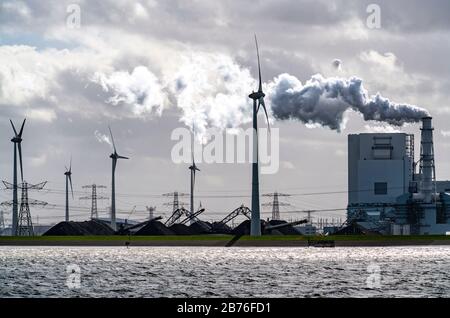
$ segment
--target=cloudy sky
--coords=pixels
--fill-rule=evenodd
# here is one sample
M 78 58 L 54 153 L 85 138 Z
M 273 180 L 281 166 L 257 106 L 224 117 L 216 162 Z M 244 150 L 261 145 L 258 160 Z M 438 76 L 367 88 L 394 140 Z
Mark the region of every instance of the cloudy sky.
M 24 176 L 29 183 L 36 183 L 47 180 L 47 191 L 29 194 L 33 198 L 50 202 L 51 209 L 32 209 L 33 219 L 39 216 L 39 224 L 63 220 L 64 188 L 64 168 L 72 156 L 75 199 L 72 203 L 74 219 L 87 219 L 89 202 L 77 199 L 85 193 L 81 186 L 94 183 L 107 185 L 106 196 L 110 188 L 111 167 L 108 125 L 112 127 L 119 153 L 131 157 L 130 161 L 120 161 L 117 170 L 117 205 L 120 217 L 127 217 L 135 205 L 134 218 L 144 218 L 146 205 L 156 205 L 158 213 L 168 217 L 170 208 L 162 204 L 171 199 L 161 194 L 173 191 L 189 192 L 189 164 L 175 164 L 170 155 L 175 142 L 169 137 L 175 128 L 194 126 L 200 136 L 209 128 L 248 128 L 251 117 L 251 102 L 247 96 L 256 86 L 256 66 L 253 34 L 258 34 L 264 84 L 272 127 L 280 129 L 280 168 L 277 174 L 261 176 L 261 193 L 277 191 L 293 195 L 285 200 L 293 205 L 284 209 L 283 217 L 295 219 L 304 215 L 292 211 L 311 209 L 345 208 L 347 201 L 347 135 L 351 133 L 399 130 L 416 134 L 416 149 L 419 149 L 419 125 L 412 123 L 399 127 L 373 121 L 364 121 L 362 114 L 340 100 L 338 104 L 322 104 L 321 113 L 338 115 L 338 131 L 331 125 L 320 126 L 311 121 L 276 117 L 276 88 L 283 83 L 289 86 L 285 91 L 336 83 L 349 84 L 352 77 L 360 79 L 368 99 L 377 93 L 398 105 L 413 105 L 426 109 L 434 117 L 437 179 L 450 179 L 450 79 L 450 34 L 450 1 L 369 1 L 309 0 L 211 1 L 141 0 L 67 1 L 45 0 L 15 1 L 3 0 L 0 4 L 0 153 L 0 179 L 12 182 L 12 151 L 10 118 L 18 125 L 25 116 L 28 120 L 23 134 Z M 251 172 L 249 164 L 199 164 L 196 206 L 201 201 L 206 210 L 204 220 L 218 219 L 243 203 L 250 206 Z M 367 7 L 371 3 L 377 4 L 381 10 L 380 28 L 369 27 Z M 344 217 L 344 212 L 316 213 L 317 218 Z M 11 199 L 11 192 L 1 190 L 0 197 L 2 201 Z M 107 200 L 99 203 L 101 215 L 106 216 Z M 80 25 L 75 17 L 80 7 Z M 263 115 L 259 116 L 260 125 L 265 125 Z M 265 209 L 264 217 L 270 216 L 270 209 Z

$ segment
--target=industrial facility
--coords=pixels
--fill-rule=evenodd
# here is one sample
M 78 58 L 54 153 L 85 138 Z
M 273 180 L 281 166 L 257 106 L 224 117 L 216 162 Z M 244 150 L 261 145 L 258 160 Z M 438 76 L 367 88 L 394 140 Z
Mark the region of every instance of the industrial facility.
M 423 117 L 422 122 L 420 146 L 420 157 L 416 162 L 415 153 L 414 135 L 403 133 L 372 133 L 352 134 L 348 136 L 348 206 L 338 210 L 347 210 L 347 220 L 343 223 L 318 222 L 321 232 L 325 234 L 360 234 L 415 235 L 450 234 L 450 181 L 437 181 L 435 168 L 432 117 Z M 113 151 L 108 157 L 112 159 L 111 190 L 109 218 L 105 219 L 98 218 L 97 199 L 108 199 L 96 193 L 97 189 L 106 187 L 94 184 L 82 187 L 92 189 L 92 195 L 80 197 L 84 200 L 91 200 L 90 221 L 80 222 L 73 222 L 69 202 L 69 185 L 72 199 L 74 199 L 72 184 L 72 159 L 65 173 L 65 220 L 48 230 L 44 235 L 178 235 L 201 234 L 227 234 L 259 236 L 263 234 L 284 234 L 315 235 L 318 231 L 311 221 L 311 211 L 290 211 L 308 213 L 308 219 L 284 221 L 280 214 L 280 206 L 290 205 L 278 200 L 279 196 L 288 198 L 289 194 L 276 193 L 262 195 L 273 197 L 273 202 L 262 204 L 273 208 L 271 219 L 262 220 L 260 208 L 260 173 L 258 149 L 258 113 L 262 108 L 269 126 L 269 119 L 264 98 L 258 43 L 255 35 L 256 52 L 258 69 L 258 89 L 247 96 L 253 101 L 252 120 L 254 134 L 252 152 L 251 208 L 241 205 L 219 221 L 204 222 L 198 218 L 207 210 L 200 205 L 197 210 L 194 205 L 196 173 L 201 171 L 195 162 L 194 150 L 191 149 L 192 163 L 189 167 L 190 173 L 190 205 L 188 211 L 178 200 L 179 192 L 173 192 L 173 208 L 170 216 L 160 223 L 162 217 L 154 215 L 155 208 L 147 207 L 150 217 L 143 222 L 130 220 L 131 211 L 127 218 L 120 219 L 116 218 L 116 181 L 115 176 L 118 160 L 130 158 L 118 154 L 111 127 L 109 130 Z M 46 206 L 47 202 L 28 199 L 28 190 L 41 190 L 46 186 L 46 181 L 32 186 L 25 181 L 22 163 L 22 135 L 25 124 L 24 120 L 18 133 L 12 121 L 11 125 L 15 135 L 11 140 L 14 146 L 13 161 L 13 183 L 3 181 L 6 190 L 12 190 L 12 200 L 0 204 L 11 208 L 12 215 L 11 230 L 12 235 L 35 235 L 29 206 Z M 403 106 L 407 110 L 416 114 L 407 119 L 411 122 L 417 122 L 424 115 L 418 116 L 422 112 Z M 246 219 L 235 227 L 228 224 L 239 216 Z M 396 124 L 401 125 L 405 119 L 401 114 L 397 114 Z M 367 109 L 367 105 L 352 105 L 362 111 Z M 0 225 L 4 223 L 4 217 L 2 212 L 0 221 Z M 18 194 L 19 188 L 22 192 L 20 204 Z M 328 123 L 328 127 L 338 127 L 332 123 Z M 376 120 L 369 116 L 369 120 Z
M 437 181 L 436 176 L 434 154 L 432 117 L 424 117 L 422 121 L 420 148 L 420 158 L 416 161 L 414 151 L 414 135 L 402 133 L 374 133 L 352 134 L 348 136 L 348 199 L 347 222 L 372 232 L 397 235 L 430 234 L 445 234 L 450 232 L 450 181 Z

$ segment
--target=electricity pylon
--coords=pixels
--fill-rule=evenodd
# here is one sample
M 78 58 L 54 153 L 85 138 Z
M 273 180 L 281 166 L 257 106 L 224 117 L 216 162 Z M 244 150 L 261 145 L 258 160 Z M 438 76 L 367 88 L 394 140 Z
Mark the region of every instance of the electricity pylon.
M 93 185 L 86 185 L 82 187 L 83 189 L 90 188 L 91 190 L 91 195 L 87 196 L 80 197 L 79 199 L 84 200 L 91 200 L 91 219 L 99 218 L 98 217 L 97 200 L 105 200 L 109 198 L 101 195 L 97 195 L 97 189 L 103 189 L 107 187 L 103 185 L 91 184 Z
M 272 220 L 281 220 L 280 213 L 280 209 L 279 211 L 280 206 L 287 206 L 291 205 L 289 203 L 281 202 L 279 201 L 279 197 L 287 197 L 290 195 L 281 193 L 275 192 L 272 194 L 265 194 L 262 196 L 267 197 L 273 197 L 273 202 L 269 203 L 265 203 L 261 205 L 264 206 L 271 206 L 272 208 Z
M 28 190 L 42 190 L 45 186 L 47 182 L 46 181 L 35 185 L 29 184 L 25 181 L 18 185 L 17 184 L 17 188 L 21 189 L 21 196 L 20 209 L 18 217 L 18 221 L 17 236 L 34 236 L 34 232 L 30 210 L 30 206 L 45 206 L 49 203 L 41 201 L 28 198 Z M 6 188 L 10 190 L 14 190 L 15 186 L 13 184 L 3 181 Z M 14 200 L 11 201 L 3 202 L 2 205 L 15 205 Z

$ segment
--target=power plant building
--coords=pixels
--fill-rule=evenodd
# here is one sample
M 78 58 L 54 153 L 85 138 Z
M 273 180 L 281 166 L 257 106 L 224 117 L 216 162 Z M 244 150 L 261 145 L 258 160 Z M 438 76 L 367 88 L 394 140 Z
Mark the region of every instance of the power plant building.
M 371 227 L 375 231 L 386 234 L 445 234 L 450 231 L 450 181 L 435 181 L 435 170 L 433 140 L 433 130 L 431 117 L 422 118 L 420 158 L 416 162 L 414 156 L 414 135 L 402 133 L 372 133 L 352 134 L 348 136 L 348 203 L 347 216 L 349 221 L 359 222 L 363 225 Z

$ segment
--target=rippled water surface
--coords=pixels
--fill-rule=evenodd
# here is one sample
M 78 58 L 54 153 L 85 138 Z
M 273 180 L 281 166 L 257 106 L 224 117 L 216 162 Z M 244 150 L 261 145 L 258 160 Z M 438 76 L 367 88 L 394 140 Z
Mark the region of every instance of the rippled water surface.
M 273 297 L 414 297 L 450 297 L 450 247 L 391 247 L 291 248 L 243 248 L 199 247 L 132 247 L 128 249 L 124 247 L 0 247 L 0 297 L 202 297 L 246 297 L 250 296 Z M 67 265 L 76 264 L 80 269 L 81 285 L 79 289 L 70 289 L 67 285 Z

